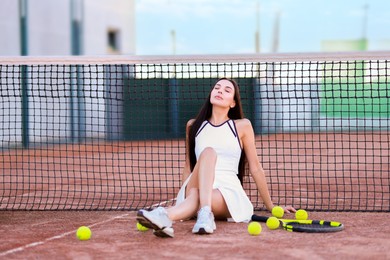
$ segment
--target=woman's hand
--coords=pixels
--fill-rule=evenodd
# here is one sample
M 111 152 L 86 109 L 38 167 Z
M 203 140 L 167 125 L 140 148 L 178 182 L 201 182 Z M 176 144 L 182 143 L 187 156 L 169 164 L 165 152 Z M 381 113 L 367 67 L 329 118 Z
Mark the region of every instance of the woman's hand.
M 296 211 L 296 209 L 291 206 L 286 206 L 284 207 L 283 208 L 285 213 L 295 213 Z

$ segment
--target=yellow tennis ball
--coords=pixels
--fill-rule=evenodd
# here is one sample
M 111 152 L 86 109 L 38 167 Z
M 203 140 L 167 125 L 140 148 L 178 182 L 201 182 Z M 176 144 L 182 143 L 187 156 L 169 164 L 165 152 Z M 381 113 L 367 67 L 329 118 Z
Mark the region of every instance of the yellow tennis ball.
M 266 222 L 266 224 L 269 229 L 274 230 L 278 228 L 279 228 L 280 223 L 278 219 L 279 218 L 273 217 L 269 217 Z
M 272 213 L 272 214 L 274 217 L 281 218 L 284 216 L 284 210 L 283 208 L 279 206 L 275 206 L 274 208 L 273 206 Z
M 262 228 L 259 222 L 253 221 L 248 224 L 248 233 L 253 236 L 256 236 L 260 234 L 262 230 Z
M 150 229 L 144 226 L 138 222 L 137 222 L 136 226 L 138 231 L 142 231 L 143 232 L 148 230 Z
M 307 220 L 308 218 L 308 214 L 305 210 L 301 209 L 299 209 L 295 214 L 296 219 L 299 220 Z
M 89 228 L 85 226 L 82 226 L 77 229 L 76 235 L 78 239 L 83 241 L 85 240 L 89 240 L 91 237 L 92 233 L 90 229 L 91 228 Z

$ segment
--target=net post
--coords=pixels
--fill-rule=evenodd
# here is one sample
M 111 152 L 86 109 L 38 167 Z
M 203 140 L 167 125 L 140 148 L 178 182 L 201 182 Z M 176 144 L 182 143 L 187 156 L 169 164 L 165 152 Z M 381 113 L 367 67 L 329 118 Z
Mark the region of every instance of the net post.
M 178 87 L 177 80 L 175 77 L 171 77 L 168 82 L 169 94 L 169 113 L 172 136 L 176 138 L 177 137 L 179 136 L 179 113 L 178 90 L 179 92 Z
M 22 146 L 26 149 L 29 145 L 29 111 L 28 88 L 28 65 L 20 65 L 21 90 L 22 96 L 21 95 L 22 105 Z M 20 30 L 20 38 L 21 56 L 28 56 L 28 28 L 27 24 L 28 6 L 28 2 L 25 0 L 19 0 Z
M 30 143 L 29 132 L 29 107 L 28 86 L 28 69 L 27 65 L 22 65 L 20 69 L 21 69 L 21 89 L 22 97 L 21 95 L 22 107 L 22 144 L 24 148 L 28 148 Z

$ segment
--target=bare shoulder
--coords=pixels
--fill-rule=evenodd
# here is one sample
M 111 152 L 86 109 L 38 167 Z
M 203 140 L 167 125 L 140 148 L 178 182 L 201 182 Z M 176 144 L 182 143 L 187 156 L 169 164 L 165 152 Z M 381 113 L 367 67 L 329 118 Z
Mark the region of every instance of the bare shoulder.
M 252 136 L 253 134 L 253 129 L 252 124 L 250 120 L 246 118 L 242 118 L 244 119 L 238 119 L 234 121 L 237 129 L 237 131 L 240 137 L 240 139 L 242 139 L 246 136 Z
M 252 129 L 252 124 L 250 120 L 246 118 L 242 118 L 244 119 L 238 119 L 234 121 L 236 125 L 238 131 L 247 131 L 247 129 Z
M 191 119 L 187 122 L 186 127 L 188 128 L 192 126 L 195 121 L 195 119 Z
M 191 119 L 187 122 L 186 127 L 186 132 L 188 133 L 191 127 L 195 121 L 195 119 Z

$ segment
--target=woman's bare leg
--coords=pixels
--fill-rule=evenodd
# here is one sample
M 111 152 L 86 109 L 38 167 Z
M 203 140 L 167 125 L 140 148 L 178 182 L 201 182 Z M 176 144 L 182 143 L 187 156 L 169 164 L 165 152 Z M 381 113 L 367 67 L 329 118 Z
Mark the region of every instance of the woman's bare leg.
M 195 189 L 192 189 L 187 193 L 186 198 L 183 202 L 178 205 L 172 206 L 174 207 L 167 208 L 167 212 L 170 219 L 173 221 L 183 220 L 188 219 L 196 215 L 199 205 L 199 194 L 198 189 L 193 188 Z
M 189 218 L 196 215 L 199 208 L 206 206 L 212 206 L 213 185 L 215 173 L 215 167 L 217 156 L 215 150 L 211 148 L 205 148 L 201 154 L 194 168 L 191 176 L 186 188 L 186 199 L 181 203 L 171 208 L 167 209 L 169 218 L 175 220 L 180 220 Z
M 199 200 L 198 189 L 194 188 L 189 191 L 185 200 L 180 204 L 167 209 L 168 215 L 171 220 L 175 221 L 188 219 L 196 215 L 197 211 L 199 208 Z M 229 211 L 225 201 L 221 193 L 217 188 L 212 191 L 212 210 L 216 219 L 226 219 L 230 217 Z
M 214 149 L 208 147 L 203 150 L 194 169 L 190 180 L 187 186 L 187 192 L 194 188 L 199 189 L 199 207 L 201 208 L 205 206 L 211 206 L 212 198 L 212 193 L 213 185 L 215 174 L 215 166 L 217 158 L 217 155 Z
M 217 189 L 214 189 L 212 195 L 212 210 L 214 215 L 216 219 L 226 219 L 230 217 L 231 217 L 226 203 L 224 197 L 223 197 L 221 192 Z
M 206 148 L 201 155 L 202 160 L 199 165 L 199 172 L 198 176 L 199 180 L 198 179 L 199 185 L 199 194 L 200 208 L 207 206 L 211 207 L 212 201 L 212 194 L 213 186 L 215 175 L 215 166 L 217 158 L 217 155 L 214 149 L 210 148 Z

